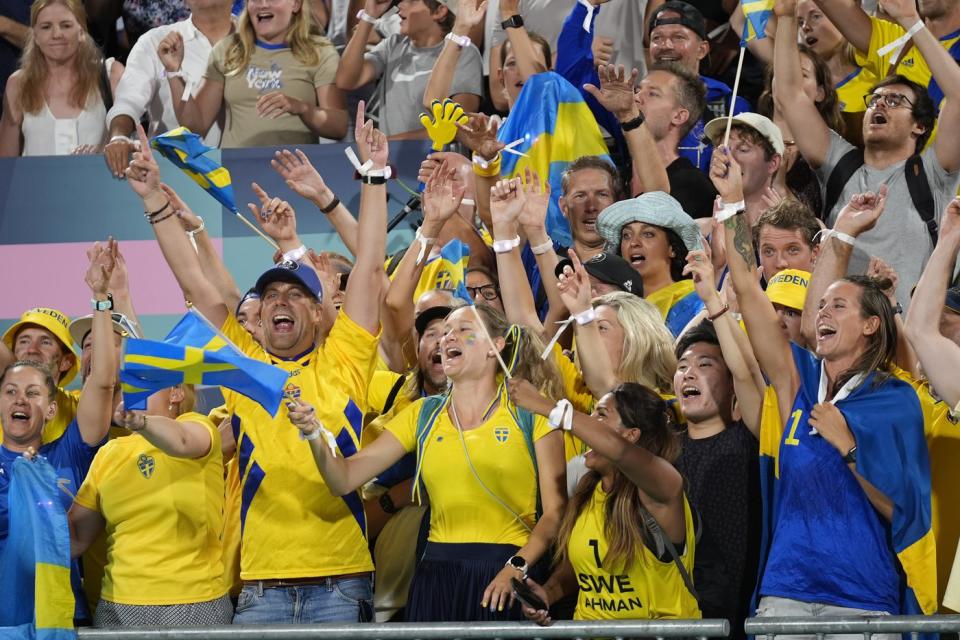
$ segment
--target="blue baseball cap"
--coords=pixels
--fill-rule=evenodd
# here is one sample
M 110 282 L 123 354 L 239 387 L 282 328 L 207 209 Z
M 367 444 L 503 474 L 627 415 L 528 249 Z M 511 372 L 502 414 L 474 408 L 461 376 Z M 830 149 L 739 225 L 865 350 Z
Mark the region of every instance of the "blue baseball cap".
M 300 286 L 310 293 L 318 302 L 323 300 L 323 287 L 319 277 L 313 268 L 296 261 L 285 260 L 264 272 L 257 280 L 253 290 L 262 298 L 264 291 L 269 284 L 276 282 L 284 282 Z

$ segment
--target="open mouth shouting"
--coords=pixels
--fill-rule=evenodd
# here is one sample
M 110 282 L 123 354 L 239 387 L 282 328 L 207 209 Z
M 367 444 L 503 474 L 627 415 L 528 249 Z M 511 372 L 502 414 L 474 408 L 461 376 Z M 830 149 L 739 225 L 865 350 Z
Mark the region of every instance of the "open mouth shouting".
M 879 111 L 875 111 L 873 115 L 870 120 L 870 126 L 873 127 L 882 126 L 888 123 L 888 119 L 886 117 L 883 113 Z
M 295 321 L 290 315 L 284 314 L 278 314 L 273 317 L 272 321 L 274 329 L 277 333 L 289 333 L 293 331 L 295 326 Z

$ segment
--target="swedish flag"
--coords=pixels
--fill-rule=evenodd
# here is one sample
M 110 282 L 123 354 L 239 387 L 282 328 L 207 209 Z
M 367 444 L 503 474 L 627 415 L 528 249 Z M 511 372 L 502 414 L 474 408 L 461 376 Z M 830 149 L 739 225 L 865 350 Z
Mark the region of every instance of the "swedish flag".
M 746 43 L 752 40 L 766 37 L 765 29 L 768 21 L 771 15 L 775 4 L 775 0 L 741 0 L 741 7 L 746 20 L 741 40 L 741 47 L 746 46 Z
M 201 187 L 232 212 L 237 213 L 237 208 L 233 193 L 231 176 L 228 169 L 203 155 L 211 149 L 204 145 L 200 137 L 185 127 L 179 127 L 151 139 L 151 146 L 190 177 Z
M 454 238 L 446 243 L 441 249 L 440 254 L 427 264 L 416 289 L 414 299 L 418 299 L 425 292 L 436 289 L 448 290 L 472 304 L 472 300 L 465 288 L 465 276 L 470 256 L 470 250 L 468 245 L 458 239 Z
M 128 339 L 125 345 L 120 376 L 125 406 L 130 407 L 136 406 L 156 391 L 179 384 L 199 384 L 223 386 L 246 396 L 262 405 L 271 415 L 275 415 L 282 397 L 288 373 L 274 366 L 248 358 L 234 345 L 208 322 L 195 308 L 191 308 L 162 342 L 137 339 Z
M 0 578 L 5 594 L 0 600 L 0 637 L 46 640 L 65 640 L 75 638 L 73 620 L 75 603 L 70 580 L 70 537 L 66 514 L 58 494 L 58 479 L 55 469 L 41 456 L 31 462 L 19 456 L 13 463 L 8 493 L 10 520 L 9 534 L 0 556 Z
M 514 150 L 528 154 L 528 158 L 507 153 L 503 154 L 501 173 L 504 178 L 519 176 L 527 166 L 548 179 L 551 187 L 551 199 L 546 220 L 547 231 L 553 240 L 568 247 L 573 243 L 569 227 L 557 204 L 561 193 L 561 178 L 568 165 L 582 156 L 598 156 L 610 161 L 608 150 L 596 121 L 581 93 L 561 76 L 551 71 L 532 76 L 527 80 L 509 117 L 498 133 L 498 139 L 508 144 L 518 139 L 524 140 Z

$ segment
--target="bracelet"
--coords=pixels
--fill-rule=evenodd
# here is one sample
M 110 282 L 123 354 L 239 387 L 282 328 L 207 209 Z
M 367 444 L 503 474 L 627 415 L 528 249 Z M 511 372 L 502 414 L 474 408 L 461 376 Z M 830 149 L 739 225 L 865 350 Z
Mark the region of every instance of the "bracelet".
M 548 417 L 548 422 L 553 429 L 560 428 L 565 431 L 569 431 L 572 429 L 573 407 L 570 401 L 566 399 L 561 399 L 551 411 Z
M 205 222 L 201 216 L 196 216 L 200 221 L 200 225 L 196 228 L 192 230 L 186 231 L 186 234 L 192 239 L 199 233 L 205 230 Z
M 716 213 L 716 218 L 717 222 L 724 222 L 742 212 L 745 211 L 745 200 L 734 203 L 723 203 L 722 209 Z
M 376 24 L 377 19 L 370 15 L 364 9 L 360 9 L 356 15 L 357 19 L 368 23 L 372 25 Z
M 320 428 L 317 428 L 312 431 L 306 435 L 303 431 L 300 432 L 300 436 L 301 440 L 309 441 L 316 440 L 320 438 L 322 434 Z
M 153 217 L 161 213 L 169 207 L 171 203 L 168 199 L 162 207 L 155 211 L 144 211 L 144 215 L 148 220 Z
M 160 222 L 172 217 L 176 214 L 176 210 L 170 210 L 169 212 L 161 216 L 152 216 L 148 217 L 149 224 L 154 225 L 158 224 Z
M 468 47 L 472 42 L 469 36 L 463 35 L 464 36 L 459 36 L 449 31 L 445 37 L 445 39 L 450 41 L 457 45 L 461 49 Z
M 138 144 L 138 141 L 134 141 L 133 139 L 128 136 L 124 135 L 115 135 L 110 138 L 108 144 L 112 143 L 116 141 L 123 141 L 129 144 Z
M 300 246 L 294 249 L 287 252 L 283 253 L 282 257 L 283 261 L 297 262 L 307 254 L 307 248 L 301 244 Z
M 712 322 L 722 316 L 730 310 L 729 304 L 725 303 L 721 309 L 717 313 L 708 315 L 707 319 Z
M 416 229 L 415 239 L 420 245 L 417 257 L 416 266 L 420 265 L 426 255 L 427 250 L 429 246 L 435 244 L 438 238 L 431 238 L 425 237 L 422 233 L 421 228 Z
M 363 175 L 360 179 L 361 183 L 368 185 L 385 185 L 387 181 L 387 178 L 381 175 Z
M 595 309 L 592 307 L 588 309 L 573 316 L 577 324 L 581 326 L 587 324 L 596 320 L 597 316 Z
M 519 246 L 521 241 L 519 235 L 518 235 L 513 238 L 508 240 L 500 240 L 494 241 L 493 246 L 495 253 L 499 254 L 508 253 Z
M 473 153 L 473 168 L 475 175 L 488 178 L 500 176 L 502 156 L 498 153 L 494 159 L 487 161 Z
M 162 74 L 164 78 L 168 79 L 171 78 L 180 78 L 186 81 L 186 75 L 181 68 L 180 70 L 174 71 L 163 70 Z
M 318 207 L 323 214 L 328 215 L 334 211 L 341 203 L 341 202 L 335 194 L 332 200 L 326 207 Z
M 623 132 L 628 132 L 634 130 L 638 128 L 644 123 L 645 119 L 644 113 L 640 112 L 639 115 L 632 119 L 625 122 L 620 122 L 621 128 Z
M 855 244 L 855 238 L 848 234 L 832 229 L 823 229 L 815 235 L 813 240 L 815 244 L 819 243 L 821 246 L 827 242 L 830 238 L 834 238 L 841 242 L 853 247 Z
M 531 250 L 534 255 L 542 255 L 547 253 L 553 249 L 553 243 L 552 239 L 548 238 L 545 242 L 535 246 L 531 246 Z

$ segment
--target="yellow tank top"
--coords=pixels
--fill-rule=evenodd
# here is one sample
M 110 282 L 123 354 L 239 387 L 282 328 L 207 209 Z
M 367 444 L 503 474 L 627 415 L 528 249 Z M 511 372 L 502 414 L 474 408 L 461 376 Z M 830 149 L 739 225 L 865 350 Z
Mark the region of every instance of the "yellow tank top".
M 608 546 L 604 533 L 604 509 L 608 497 L 598 482 L 594 493 L 575 523 L 567 548 L 568 556 L 578 581 L 579 593 L 574 619 L 581 620 L 616 619 L 699 619 L 701 615 L 696 600 L 687 588 L 679 571 L 672 559 L 661 561 L 644 545 L 628 567 L 603 565 Z M 695 535 L 692 515 L 688 501 L 684 497 L 685 548 L 677 548 L 684 566 L 692 576 L 695 551 Z

